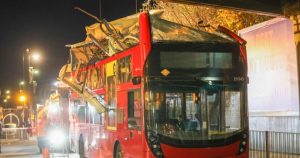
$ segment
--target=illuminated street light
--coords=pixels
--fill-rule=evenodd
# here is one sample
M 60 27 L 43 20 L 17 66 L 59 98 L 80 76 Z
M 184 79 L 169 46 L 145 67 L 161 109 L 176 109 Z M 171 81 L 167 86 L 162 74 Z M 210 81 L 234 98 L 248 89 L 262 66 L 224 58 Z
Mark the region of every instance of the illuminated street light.
M 41 56 L 39 55 L 41 54 L 35 53 L 31 55 L 32 59 L 35 61 L 39 61 Z
M 19 96 L 19 100 L 22 104 L 22 126 L 25 127 L 25 106 L 26 96 L 22 94 Z
M 56 81 L 52 84 L 56 87 L 57 87 L 59 83 L 57 82 L 59 81 Z
M 35 69 L 33 69 L 33 73 L 36 75 L 39 74 L 39 70 Z
M 3 102 L 6 103 L 7 101 L 7 99 L 4 99 Z
M 36 62 L 40 61 L 41 57 L 40 53 L 35 51 L 33 51 L 27 48 L 25 53 L 23 53 L 23 81 L 25 81 L 25 71 L 27 68 L 28 72 L 28 81 L 29 85 L 28 86 L 30 92 L 29 94 L 31 99 L 28 102 L 28 106 L 30 114 L 29 113 L 30 117 L 32 112 L 33 114 L 36 112 L 35 103 L 35 96 L 34 98 L 36 91 L 37 83 L 34 76 L 39 74 L 39 70 L 36 69 L 34 64 L 31 62 Z M 28 64 L 25 70 L 25 55 L 26 53 L 28 61 L 27 62 Z M 23 117 L 23 121 L 24 123 L 24 119 Z M 20 100 L 21 102 L 21 97 Z M 31 118 L 30 121 L 31 123 Z M 26 99 L 25 97 L 24 99 Z
M 31 61 L 36 61 L 34 62 L 40 61 L 41 57 L 40 53 L 36 51 L 32 52 L 28 47 L 26 50 L 26 52 L 28 59 L 28 65 L 29 79 L 29 83 L 32 84 L 33 80 L 33 74 L 37 74 L 38 72 L 38 71 L 36 72 L 32 65 Z M 23 82 L 25 79 L 25 53 L 23 53 Z
M 9 95 L 5 97 L 7 98 L 5 99 L 10 99 L 12 97 Z
M 26 99 L 27 98 L 23 95 L 21 95 L 19 99 L 20 102 L 25 103 Z
M 22 86 L 26 84 L 25 83 L 24 81 L 20 81 L 19 84 L 20 85 Z
M 10 90 L 6 90 L 5 94 L 6 92 L 6 94 L 10 94 Z

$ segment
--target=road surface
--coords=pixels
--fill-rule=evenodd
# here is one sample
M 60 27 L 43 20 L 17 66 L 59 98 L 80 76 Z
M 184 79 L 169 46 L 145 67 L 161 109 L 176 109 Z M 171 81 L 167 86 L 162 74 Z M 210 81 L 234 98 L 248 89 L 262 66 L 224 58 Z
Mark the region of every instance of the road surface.
M 34 140 L 25 140 L 21 141 L 19 140 L 3 141 L 2 139 L 2 153 L 0 154 L 0 158 L 38 158 L 42 158 L 42 155 L 40 154 L 38 149 L 36 140 L 32 139 Z M 78 158 L 80 157 L 76 154 L 69 154 L 69 158 Z M 54 154 L 55 157 L 57 156 L 62 157 L 62 155 L 60 154 Z M 68 157 L 67 155 L 64 157 Z M 54 158 L 53 156 L 50 157 L 52 157 Z

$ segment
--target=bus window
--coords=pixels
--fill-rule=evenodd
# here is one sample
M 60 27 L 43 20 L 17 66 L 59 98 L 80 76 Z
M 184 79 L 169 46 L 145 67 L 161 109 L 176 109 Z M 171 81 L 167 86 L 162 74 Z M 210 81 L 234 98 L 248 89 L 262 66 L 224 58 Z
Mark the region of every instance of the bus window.
M 89 104 L 88 109 L 89 109 L 89 113 L 88 118 L 90 120 L 88 120 L 90 124 L 100 124 L 100 115 L 96 110 L 94 106 L 93 108 L 93 106 Z
M 99 122 L 101 126 L 104 126 L 105 117 L 105 113 L 101 113 L 100 115 L 99 113 L 100 120 L 99 121 L 101 122 Z
M 86 106 L 84 105 L 79 105 L 78 108 L 77 112 L 78 120 L 79 123 L 86 123 Z
M 111 77 L 107 77 L 107 103 L 106 101 L 108 109 L 107 114 L 107 129 L 114 130 L 116 130 L 117 121 L 116 118 L 116 84 L 115 86 L 116 82 L 115 81 L 116 77 L 114 76 L 109 76 Z
M 118 82 L 119 84 L 124 83 L 131 82 L 132 75 L 131 68 L 131 64 L 130 66 L 131 60 L 131 56 L 127 56 L 118 60 L 117 61 L 118 65 L 117 70 L 118 76 L 117 74 L 118 78 Z
M 97 113 L 99 116 L 98 115 L 99 119 L 99 123 L 102 127 L 104 125 L 105 115 L 104 113 L 100 113 L 100 115 L 97 111 Z M 105 106 L 106 105 L 105 102 L 105 96 L 103 95 L 99 95 L 98 99 L 101 104 Z
M 182 115 L 182 103 L 183 97 L 182 93 L 167 93 L 166 97 L 166 101 L 167 109 L 168 119 L 176 119 L 180 116 Z
M 128 92 L 128 128 L 131 129 L 141 129 L 141 99 L 140 90 L 136 90 L 134 91 Z

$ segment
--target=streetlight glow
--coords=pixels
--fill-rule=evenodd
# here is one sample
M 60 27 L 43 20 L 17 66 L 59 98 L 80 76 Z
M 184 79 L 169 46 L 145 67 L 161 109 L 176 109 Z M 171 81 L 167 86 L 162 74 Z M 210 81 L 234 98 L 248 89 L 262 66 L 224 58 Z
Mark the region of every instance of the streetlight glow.
M 10 94 L 10 90 L 6 90 L 5 94 L 6 92 L 6 94 Z
M 26 97 L 23 95 L 21 95 L 19 99 L 20 102 L 25 102 L 26 101 Z
M 25 82 L 24 81 L 20 81 L 19 84 L 20 85 L 25 85 Z
M 59 85 L 58 81 L 56 81 L 52 84 L 56 87 Z
M 41 54 L 35 53 L 32 54 L 32 59 L 35 61 L 39 61 L 41 56 L 39 55 Z
M 35 69 L 34 68 L 33 72 L 35 75 L 39 74 L 39 70 Z

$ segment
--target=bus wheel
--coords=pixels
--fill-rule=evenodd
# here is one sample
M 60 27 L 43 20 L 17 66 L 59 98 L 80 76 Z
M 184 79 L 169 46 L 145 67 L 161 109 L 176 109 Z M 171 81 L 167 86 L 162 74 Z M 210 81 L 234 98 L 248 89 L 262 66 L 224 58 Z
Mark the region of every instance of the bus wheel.
M 81 134 L 80 133 L 78 145 L 79 156 L 80 158 L 84 158 L 84 144 L 83 135 Z
M 117 143 L 114 154 L 114 158 L 123 158 L 121 146 L 119 143 Z

